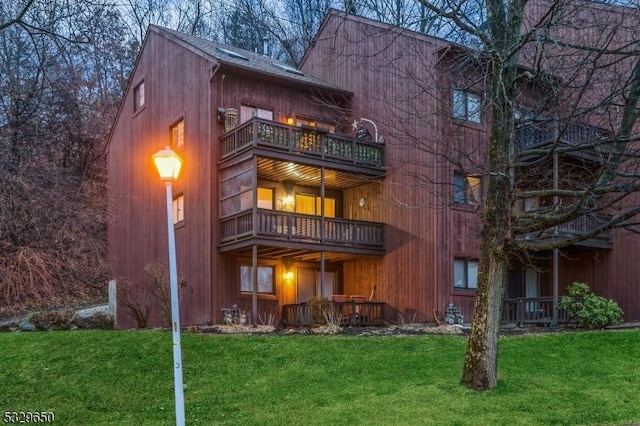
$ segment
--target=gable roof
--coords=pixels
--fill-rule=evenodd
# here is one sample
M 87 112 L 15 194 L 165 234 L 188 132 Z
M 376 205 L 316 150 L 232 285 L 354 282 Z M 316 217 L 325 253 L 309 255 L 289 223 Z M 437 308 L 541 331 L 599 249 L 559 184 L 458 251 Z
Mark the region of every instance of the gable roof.
M 295 82 L 300 84 L 349 95 L 352 93 L 309 75 L 298 69 L 268 56 L 222 44 L 206 39 L 155 25 L 149 25 L 149 32 L 153 32 L 166 37 L 213 61 L 229 67 L 245 71 L 255 72 L 267 76 Z

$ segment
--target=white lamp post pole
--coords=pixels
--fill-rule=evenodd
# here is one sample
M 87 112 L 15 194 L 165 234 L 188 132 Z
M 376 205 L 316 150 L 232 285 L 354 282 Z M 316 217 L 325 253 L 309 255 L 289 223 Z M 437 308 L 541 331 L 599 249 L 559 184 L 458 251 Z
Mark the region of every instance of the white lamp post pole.
M 175 236 L 173 222 L 173 208 L 172 185 L 171 181 L 167 180 L 166 185 L 168 235 L 169 261 L 170 294 L 171 300 L 172 331 L 173 343 L 174 375 L 176 421 L 176 426 L 185 426 L 185 420 L 182 365 L 179 308 L 179 304 L 175 242 Z
M 177 268 L 175 242 L 175 236 L 173 222 L 173 208 L 172 183 L 178 176 L 182 162 L 179 156 L 168 148 L 155 153 L 153 157 L 161 177 L 165 181 L 166 187 L 166 203 L 167 219 L 170 287 L 173 348 L 175 405 L 176 421 L 176 426 L 185 426 L 185 419 L 182 365 L 180 331 L 179 302 L 177 275 Z

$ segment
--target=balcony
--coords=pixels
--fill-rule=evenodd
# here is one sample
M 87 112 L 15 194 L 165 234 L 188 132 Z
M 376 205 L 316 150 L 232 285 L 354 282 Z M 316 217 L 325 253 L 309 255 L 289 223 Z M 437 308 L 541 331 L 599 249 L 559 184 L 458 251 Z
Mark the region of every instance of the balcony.
M 284 246 L 301 249 L 345 251 L 356 253 L 380 255 L 384 254 L 384 224 L 380 223 L 314 216 L 289 212 L 260 209 L 255 209 L 240 213 L 221 220 L 221 248 L 245 241 L 258 240 L 265 245 L 277 245 L 284 242 Z
M 583 124 L 572 124 L 568 125 L 560 137 L 561 127 L 561 123 L 556 120 L 543 122 L 529 123 L 520 126 L 516 129 L 515 148 L 516 152 L 520 153 L 532 150 L 538 150 L 549 149 L 553 144 L 557 142 L 556 148 L 579 155 L 595 157 L 607 152 L 609 149 L 607 142 L 611 137 L 610 133 L 600 128 Z
M 531 297 L 527 298 L 506 299 L 503 304 L 502 317 L 502 322 L 508 324 L 512 324 L 523 327 L 530 325 L 536 325 L 553 326 L 553 297 Z M 563 309 L 558 309 L 558 324 L 565 324 L 569 322 L 567 311 Z
M 286 125 L 262 119 L 255 118 L 220 136 L 222 160 L 233 157 L 251 148 L 262 148 L 276 153 L 293 154 L 311 159 L 319 159 L 339 164 L 380 169 L 384 167 L 384 144 L 323 132 L 315 129 L 308 129 Z
M 386 304 L 383 302 L 361 301 L 351 301 L 349 302 L 330 302 L 327 311 L 327 317 L 319 316 L 309 304 L 305 303 L 284 305 L 282 309 L 282 325 L 286 327 L 294 327 L 307 326 L 317 324 L 326 323 L 328 318 L 333 317 L 340 326 L 350 327 L 361 326 L 383 326 L 386 320 L 385 313 L 385 308 Z
M 519 238 L 534 244 L 538 242 L 541 244 L 573 239 L 573 238 L 583 236 L 590 234 L 601 227 L 609 221 L 609 216 L 601 214 L 588 214 L 559 225 L 555 228 L 550 228 L 540 232 L 530 233 L 519 236 Z M 599 248 L 611 249 L 613 244 L 611 232 L 607 231 L 591 237 L 576 244 L 577 246 Z

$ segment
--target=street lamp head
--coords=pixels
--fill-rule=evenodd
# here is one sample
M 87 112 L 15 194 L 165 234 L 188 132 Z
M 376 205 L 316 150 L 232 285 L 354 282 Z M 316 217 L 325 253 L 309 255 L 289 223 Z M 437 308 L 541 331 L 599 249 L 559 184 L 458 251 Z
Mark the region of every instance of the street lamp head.
M 152 157 L 160 176 L 163 181 L 173 181 L 177 179 L 179 175 L 183 161 L 170 147 L 166 147 L 166 148 L 155 153 Z

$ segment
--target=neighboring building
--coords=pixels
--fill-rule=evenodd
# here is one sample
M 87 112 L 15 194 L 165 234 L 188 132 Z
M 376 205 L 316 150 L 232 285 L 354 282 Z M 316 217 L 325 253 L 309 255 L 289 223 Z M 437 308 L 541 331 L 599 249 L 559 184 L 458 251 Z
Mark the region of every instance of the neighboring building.
M 184 172 L 174 186 L 174 211 L 179 274 L 187 281 L 181 297 L 182 324 L 222 323 L 224 309 L 235 305 L 260 322 L 283 319 L 290 324 L 304 322 L 306 313 L 297 306 L 314 296 L 357 295 L 378 303 L 358 305 L 358 316 L 388 321 L 434 321 L 434 316 L 442 320 L 448 303 L 454 303 L 469 321 L 473 308 L 478 246 L 477 202 L 482 195 L 482 169 L 489 111 L 482 107 L 484 87 L 474 81 L 475 72 L 464 51 L 442 40 L 334 11 L 328 15 L 299 71 L 264 56 L 154 26 L 149 29 L 111 135 L 109 158 L 109 254 L 114 276 L 121 286 L 146 282 L 145 265 L 155 261 L 167 262 L 165 193 L 151 162 L 151 154 L 169 144 L 185 159 Z M 564 251 L 558 268 L 561 290 L 575 280 L 586 281 L 596 293 L 618 300 L 628 319 L 640 319 L 640 253 L 636 236 L 616 232 L 587 240 Z M 507 298 L 551 296 L 551 257 L 535 260 L 536 268 L 514 263 Z M 120 302 L 118 327 L 136 325 Z M 532 107 L 545 87 L 524 88 Z M 518 208 L 543 208 L 545 200 L 531 200 Z M 160 323 L 160 309 L 156 306 L 150 324 Z M 521 128 L 522 141 L 534 132 Z M 597 158 L 587 158 L 590 167 L 597 167 Z M 258 288 L 251 287 L 254 270 Z

